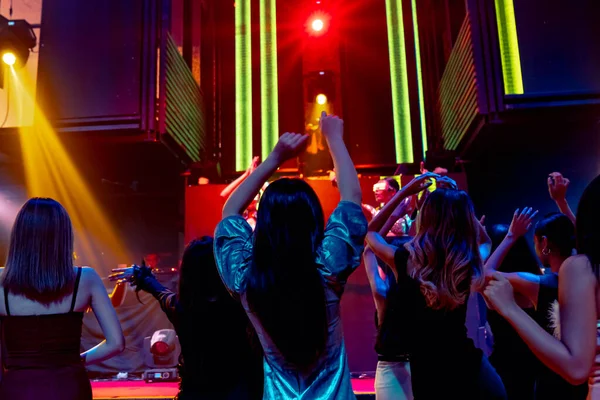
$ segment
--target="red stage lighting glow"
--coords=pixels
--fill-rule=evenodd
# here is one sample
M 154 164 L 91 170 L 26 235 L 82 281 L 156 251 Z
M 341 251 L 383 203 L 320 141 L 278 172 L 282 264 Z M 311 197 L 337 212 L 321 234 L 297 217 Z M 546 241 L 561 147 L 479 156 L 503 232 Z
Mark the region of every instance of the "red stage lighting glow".
M 312 36 L 318 36 L 322 35 L 326 33 L 329 27 L 329 23 L 330 19 L 329 15 L 322 12 L 314 12 L 308 19 L 306 24 L 307 32 Z

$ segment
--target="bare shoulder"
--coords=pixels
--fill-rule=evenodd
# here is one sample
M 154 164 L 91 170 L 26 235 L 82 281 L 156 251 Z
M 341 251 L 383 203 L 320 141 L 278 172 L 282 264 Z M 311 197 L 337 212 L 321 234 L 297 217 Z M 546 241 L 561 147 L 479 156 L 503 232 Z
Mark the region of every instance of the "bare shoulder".
M 561 267 L 559 272 L 559 276 L 571 276 L 574 274 L 580 274 L 584 273 L 593 275 L 592 267 L 591 263 L 589 259 L 586 255 L 575 255 L 566 259 L 563 263 Z
M 598 287 L 598 281 L 593 270 L 591 263 L 587 256 L 583 255 L 574 255 L 565 260 L 559 271 L 559 299 L 560 297 L 560 293 L 565 293 L 570 292 L 574 294 L 580 295 L 588 290 L 593 290 Z
M 102 284 L 102 281 L 96 270 L 93 268 L 85 266 L 81 267 L 82 271 L 81 276 L 81 281 L 91 285 L 99 283 Z

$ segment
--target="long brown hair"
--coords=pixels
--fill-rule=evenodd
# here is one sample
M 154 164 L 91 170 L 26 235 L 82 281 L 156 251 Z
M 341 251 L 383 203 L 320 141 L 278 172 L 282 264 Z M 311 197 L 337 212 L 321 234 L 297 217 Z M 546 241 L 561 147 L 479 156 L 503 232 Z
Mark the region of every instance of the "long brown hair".
M 73 231 L 70 217 L 62 205 L 53 199 L 45 198 L 32 198 L 25 203 L 19 212 L 14 223 L 11 234 L 6 266 L 1 278 L 2 285 L 5 291 L 45 304 L 58 302 L 71 293 L 74 287 L 75 274 L 73 268 Z
M 454 309 L 466 303 L 472 284 L 478 288 L 484 286 L 483 265 L 478 246 L 478 227 L 472 203 L 468 195 L 463 191 L 444 189 L 437 189 L 426 198 L 418 217 L 418 230 L 413 240 L 405 245 L 410 254 L 410 259 L 413 266 L 412 277 L 420 282 L 422 292 L 426 299 L 428 306 L 434 309 Z

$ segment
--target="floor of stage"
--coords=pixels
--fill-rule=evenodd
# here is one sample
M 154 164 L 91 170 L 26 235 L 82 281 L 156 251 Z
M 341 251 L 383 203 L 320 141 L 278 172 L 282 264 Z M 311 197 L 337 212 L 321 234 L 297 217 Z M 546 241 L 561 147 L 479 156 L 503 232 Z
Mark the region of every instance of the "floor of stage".
M 178 383 L 156 383 L 148 384 L 140 380 L 135 381 L 130 380 L 126 381 L 92 381 L 93 397 L 96 400 L 122 399 L 137 400 L 141 400 L 150 399 L 155 400 L 159 399 L 170 400 L 176 395 L 178 387 Z M 352 379 L 353 388 L 356 394 L 361 398 L 374 398 L 374 378 L 364 378 L 362 379 Z

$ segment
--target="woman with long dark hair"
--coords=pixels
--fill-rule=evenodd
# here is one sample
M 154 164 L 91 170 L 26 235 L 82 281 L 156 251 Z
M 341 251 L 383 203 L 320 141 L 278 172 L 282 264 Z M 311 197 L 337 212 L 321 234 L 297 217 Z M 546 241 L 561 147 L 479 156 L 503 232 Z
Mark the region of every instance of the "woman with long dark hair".
M 426 187 L 429 179 L 437 179 L 437 190 L 428 195 L 418 215 L 416 235 L 411 241 L 399 248 L 389 244 L 377 232 L 382 222 L 374 219 L 369 225 L 368 244 L 375 254 L 394 269 L 402 299 L 396 303 L 403 305 L 396 312 L 396 318 L 405 324 L 404 339 L 409 354 L 414 398 L 423 400 L 447 398 L 473 399 L 501 399 L 506 397 L 502 382 L 483 354 L 468 337 L 465 326 L 468 296 L 473 291 L 480 290 L 484 285 L 483 262 L 480 247 L 489 241 L 483 227 L 476 218 L 471 200 L 465 192 L 457 190 L 454 181 L 428 173 L 414 180 L 396 195 L 381 213 L 383 219 L 409 195 Z
M 254 233 L 241 214 L 263 184 L 284 161 L 296 157 L 306 148 L 308 136 L 288 133 L 281 136 L 273 152 L 240 186 L 229 198 L 223 209 L 223 219 L 217 227 L 215 235 L 215 257 L 224 283 L 241 302 L 257 332 L 264 351 L 264 399 L 354 399 L 343 338 L 340 316 L 340 301 L 346 279 L 360 263 L 367 223 L 361 208 L 361 191 L 356 172 L 343 141 L 343 123 L 339 118 L 323 115 L 321 119 L 322 129 L 336 168 L 341 200 L 325 226 L 323 212 L 318 198 L 314 191 L 306 182 L 296 179 L 279 179 L 268 186 L 260 200 L 256 226 Z
M 111 280 L 129 281 L 139 290 L 143 290 L 153 295 L 159 302 L 163 310 L 175 328 L 181 347 L 179 368 L 181 379 L 178 400 L 214 399 L 249 400 L 262 398 L 262 362 L 260 352 L 251 346 L 249 321 L 242 308 L 229 294 L 223 285 L 216 267 L 213 250 L 213 239 L 207 236 L 189 242 L 185 250 L 181 261 L 178 294 L 174 293 L 159 283 L 147 266 L 112 270 Z
M 489 304 L 508 320 L 538 358 L 549 368 L 573 385 L 583 384 L 589 379 L 591 389 L 588 398 L 593 398 L 599 394 L 594 391 L 599 368 L 598 362 L 594 363 L 596 356 L 598 316 L 600 312 L 600 298 L 598 281 L 600 268 L 600 211 L 600 177 L 596 177 L 585 190 L 579 202 L 576 219 L 576 247 L 578 255 L 567 258 L 558 271 L 558 306 L 555 314 L 556 324 L 555 335 L 550 334 L 517 306 L 509 279 L 496 271 L 484 292 Z
M 32 198 L 24 204 L 17 216 L 12 230 L 6 266 L 0 274 L 0 313 L 3 352 L 2 356 L 4 373 L 0 382 L 0 398 L 15 400 L 43 399 L 52 400 L 92 400 L 92 391 L 84 365 L 108 359 L 124 349 L 125 343 L 121 327 L 101 279 L 92 268 L 73 267 L 73 231 L 71 221 L 65 209 L 55 200 L 44 198 Z M 80 355 L 80 343 L 83 313 L 91 307 L 107 340 Z

